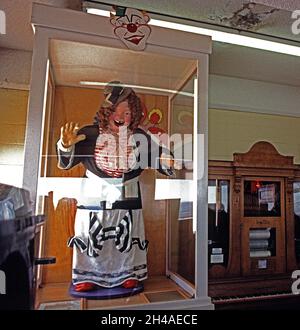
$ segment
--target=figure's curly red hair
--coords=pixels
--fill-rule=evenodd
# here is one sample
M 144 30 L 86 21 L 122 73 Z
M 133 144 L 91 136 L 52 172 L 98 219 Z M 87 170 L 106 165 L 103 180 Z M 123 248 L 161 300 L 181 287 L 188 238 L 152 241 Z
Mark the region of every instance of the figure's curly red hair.
M 141 120 L 143 115 L 142 104 L 140 99 L 133 90 L 132 91 L 126 99 L 128 102 L 129 107 L 131 111 L 131 114 L 132 120 L 129 126 L 129 130 L 133 130 L 137 128 Z M 95 119 L 95 124 L 98 124 L 101 129 L 105 130 L 108 128 L 109 122 L 109 116 L 110 116 L 112 112 L 114 112 L 118 104 L 112 106 L 108 108 L 102 107 L 100 109 L 97 113 Z

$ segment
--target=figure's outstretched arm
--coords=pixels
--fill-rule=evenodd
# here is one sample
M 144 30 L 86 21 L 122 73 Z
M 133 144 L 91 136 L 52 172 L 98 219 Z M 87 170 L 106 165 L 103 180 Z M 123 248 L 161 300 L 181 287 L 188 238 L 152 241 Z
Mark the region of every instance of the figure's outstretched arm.
M 86 136 L 83 134 L 78 134 L 79 128 L 78 123 L 74 123 L 70 122 L 72 123 L 67 123 L 61 127 L 61 133 L 59 141 L 57 142 L 58 164 L 59 169 L 69 169 L 76 165 L 81 161 L 80 157 L 76 157 L 76 149 L 75 145 L 79 142 L 85 140 Z

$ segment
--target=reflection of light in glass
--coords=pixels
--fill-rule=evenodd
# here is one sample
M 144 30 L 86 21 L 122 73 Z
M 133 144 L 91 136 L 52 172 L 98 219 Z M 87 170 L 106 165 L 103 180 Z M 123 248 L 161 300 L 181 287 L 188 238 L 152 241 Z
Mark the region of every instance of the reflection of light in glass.
M 150 19 L 149 25 L 168 28 L 171 29 L 188 32 L 204 35 L 211 36 L 214 41 L 222 42 L 232 44 L 248 47 L 270 51 L 280 53 L 296 56 L 300 56 L 300 47 L 295 46 L 256 38 L 245 36 L 238 34 L 231 33 L 213 30 L 190 25 L 170 22 L 164 20 Z M 87 13 L 103 16 L 109 17 L 110 13 L 109 11 L 92 8 L 87 8 Z
M 106 17 L 110 17 L 110 12 L 106 10 L 104 10 L 93 8 L 87 8 L 87 13 L 97 15 Z
M 195 194 L 193 190 L 193 181 L 191 180 L 173 179 L 170 180 L 166 179 L 156 179 L 155 184 L 155 200 L 177 199 L 181 199 L 181 202 L 185 202 L 192 201 L 194 200 Z
M 215 204 L 216 202 L 216 186 L 209 186 L 208 189 L 208 204 Z
M 123 84 L 124 86 L 129 87 L 135 89 L 147 90 L 154 91 L 169 93 L 174 94 L 179 94 L 191 97 L 195 96 L 194 95 L 193 93 L 186 92 L 175 90 L 159 88 L 154 87 L 137 85 L 127 84 Z M 80 81 L 80 85 L 93 86 L 106 86 L 107 82 L 86 81 Z
M 300 216 L 300 183 L 298 182 L 294 182 L 293 186 L 294 192 L 294 211 L 296 215 Z
M 17 187 L 22 187 L 23 175 L 23 166 L 13 165 L 0 165 L 0 183 L 11 185 Z
M 151 19 L 149 23 L 151 25 L 173 29 L 188 32 L 195 33 L 203 35 L 211 36 L 214 41 L 222 42 L 232 44 L 253 48 L 291 55 L 300 56 L 300 47 L 289 45 L 271 41 L 259 39 L 242 35 L 207 29 L 189 25 Z
M 224 210 L 227 214 L 228 210 L 228 204 L 229 206 L 228 199 L 229 194 L 228 190 L 228 186 L 226 185 L 221 185 L 221 203 L 224 208 Z
M 38 195 L 43 196 L 47 196 L 49 192 L 53 192 L 53 201 L 55 208 L 57 205 L 59 200 L 63 198 L 72 198 L 76 199 L 79 205 L 99 205 L 99 201 L 105 201 L 111 204 L 118 200 L 121 195 L 122 185 L 122 179 L 103 179 L 98 177 L 86 178 L 74 178 L 44 177 L 40 177 L 38 184 Z
M 198 124 L 199 126 L 198 119 L 198 80 L 196 77 L 194 80 L 194 106 L 193 111 L 194 123 L 193 121 L 194 128 L 193 132 L 194 132 L 194 139 L 193 149 L 194 147 L 193 153 L 194 159 L 195 169 L 193 177 L 193 188 L 192 190 L 194 194 L 193 213 L 193 232 L 196 232 L 197 228 L 197 219 L 198 215 L 197 208 L 198 205 L 197 200 L 198 186 L 198 181 L 204 173 L 200 173 L 199 162 L 201 159 L 202 152 L 204 152 L 204 144 L 201 143 L 200 138 L 204 138 L 198 134 Z M 201 161 L 201 165 L 204 164 L 204 158 L 202 163 Z

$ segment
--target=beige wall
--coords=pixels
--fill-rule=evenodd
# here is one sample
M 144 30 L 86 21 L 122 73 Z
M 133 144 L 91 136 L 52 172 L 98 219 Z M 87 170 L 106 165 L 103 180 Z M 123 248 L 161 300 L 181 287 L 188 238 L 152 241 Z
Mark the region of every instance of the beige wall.
M 23 164 L 23 157 L 26 119 L 28 98 L 28 91 L 6 89 L 0 88 L 0 182 L 19 186 L 22 184 Z
M 0 82 L 1 88 L 15 89 L 22 90 L 29 90 L 30 77 L 31 69 L 32 56 L 32 52 L 25 51 L 12 49 L 0 48 Z
M 266 115 L 254 113 L 222 110 L 209 109 L 209 160 L 232 160 L 232 156 L 233 152 L 247 152 L 253 144 L 258 141 L 267 141 L 272 143 L 282 155 L 286 155 L 295 156 L 294 163 L 300 163 L 300 118 L 274 115 Z

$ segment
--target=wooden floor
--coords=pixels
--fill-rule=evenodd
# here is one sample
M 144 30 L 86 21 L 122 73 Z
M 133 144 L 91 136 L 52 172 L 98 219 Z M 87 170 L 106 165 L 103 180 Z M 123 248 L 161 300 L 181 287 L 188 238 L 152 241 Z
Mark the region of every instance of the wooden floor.
M 36 309 L 71 309 L 84 310 L 121 308 L 125 306 L 130 306 L 148 303 L 158 301 L 168 301 L 182 299 L 190 299 L 191 297 L 171 280 L 165 277 L 158 276 L 144 281 L 144 291 L 136 295 L 124 298 L 105 300 L 98 300 L 76 299 L 68 294 L 69 283 L 58 283 L 45 285 L 37 291 L 36 300 Z M 227 289 L 227 296 L 231 293 L 229 297 L 225 297 L 220 299 L 212 298 L 216 310 L 274 310 L 283 309 L 287 310 L 294 309 L 300 310 L 300 295 L 293 296 L 289 295 L 269 296 L 254 297 L 252 292 L 244 298 L 239 295 L 236 297 L 232 296 L 233 288 L 233 284 L 226 283 Z M 210 295 L 216 292 L 211 288 L 215 285 L 210 285 Z M 280 289 L 279 282 L 276 281 L 277 289 Z
M 77 299 L 69 295 L 68 290 L 70 283 L 60 283 L 48 284 L 39 289 L 38 290 L 36 296 L 36 309 L 76 309 L 85 310 L 98 309 L 115 308 L 133 305 L 145 304 L 160 301 L 166 301 L 186 299 L 190 299 L 191 297 L 171 280 L 165 277 L 157 276 L 144 281 L 144 290 L 142 293 L 132 296 L 123 298 L 104 300 L 97 300 Z

